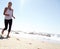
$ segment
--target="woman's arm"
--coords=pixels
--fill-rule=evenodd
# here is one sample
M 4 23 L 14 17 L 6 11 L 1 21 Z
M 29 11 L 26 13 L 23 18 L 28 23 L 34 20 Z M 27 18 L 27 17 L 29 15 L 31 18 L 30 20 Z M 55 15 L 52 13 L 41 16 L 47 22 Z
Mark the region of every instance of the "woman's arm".
M 15 17 L 13 15 L 13 8 L 12 10 L 12 16 L 15 20 Z
M 10 15 L 8 14 L 6 14 L 6 12 L 8 8 L 6 7 L 4 10 L 4 11 L 3 15 L 8 16 Z

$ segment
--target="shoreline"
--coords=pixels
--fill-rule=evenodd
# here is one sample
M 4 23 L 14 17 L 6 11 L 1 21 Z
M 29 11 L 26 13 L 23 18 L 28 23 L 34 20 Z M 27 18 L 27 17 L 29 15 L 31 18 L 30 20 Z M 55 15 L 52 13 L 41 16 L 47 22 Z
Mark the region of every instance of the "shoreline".
M 50 37 L 40 35 L 32 34 L 22 33 L 24 32 L 17 33 L 14 32 L 10 33 L 11 38 L 12 37 L 21 38 L 32 39 L 42 41 L 53 43 L 55 43 L 60 44 L 60 37 L 56 38 L 58 37 L 52 37 L 54 36 Z M 4 33 L 5 37 L 7 33 Z M 0 31 L 1 31 L 1 30 L 0 29 Z M 6 30 L 6 32 L 7 32 L 7 31 Z
M 57 39 L 56 37 L 51 37 L 41 36 L 28 34 L 21 33 L 19 34 L 11 34 L 11 36 L 13 36 L 17 38 L 21 38 L 32 39 L 42 41 L 53 43 L 55 43 L 60 44 L 60 38 Z
M 44 37 L 42 36 L 34 35 L 21 33 L 19 34 L 12 33 L 10 34 L 11 38 L 5 39 L 0 39 L 0 49 L 60 49 L 60 43 L 56 43 L 57 41 L 56 42 L 52 41 L 54 42 L 50 41 L 50 39 L 45 37 L 44 35 Z M 6 35 L 8 34 L 4 34 L 4 38 Z M 38 40 L 38 38 L 39 38 L 39 39 Z M 45 39 L 46 39 L 46 40 L 45 41 Z

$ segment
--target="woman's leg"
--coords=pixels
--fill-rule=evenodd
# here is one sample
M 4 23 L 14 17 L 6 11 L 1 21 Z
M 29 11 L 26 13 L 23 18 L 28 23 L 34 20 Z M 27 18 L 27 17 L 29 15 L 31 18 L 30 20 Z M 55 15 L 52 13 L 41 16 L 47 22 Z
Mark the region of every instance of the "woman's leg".
M 5 27 L 2 31 L 2 35 L 4 32 L 4 30 L 6 30 L 8 26 L 8 20 L 4 20 L 4 23 Z
M 9 36 L 11 30 L 12 24 L 12 20 L 13 19 L 9 20 L 9 24 L 8 35 L 6 36 Z

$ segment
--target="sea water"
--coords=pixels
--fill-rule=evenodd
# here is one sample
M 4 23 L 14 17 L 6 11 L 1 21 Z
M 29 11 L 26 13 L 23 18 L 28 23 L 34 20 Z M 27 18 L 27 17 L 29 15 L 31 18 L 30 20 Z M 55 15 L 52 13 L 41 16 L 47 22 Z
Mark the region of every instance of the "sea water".
M 60 45 L 60 37 L 57 37 L 57 34 L 54 36 L 49 37 L 40 35 L 28 34 L 20 32 L 20 34 L 12 34 L 12 36 L 14 36 L 18 38 L 22 37 L 22 38 L 35 39 L 37 40 L 50 42 L 55 43 L 59 43 Z

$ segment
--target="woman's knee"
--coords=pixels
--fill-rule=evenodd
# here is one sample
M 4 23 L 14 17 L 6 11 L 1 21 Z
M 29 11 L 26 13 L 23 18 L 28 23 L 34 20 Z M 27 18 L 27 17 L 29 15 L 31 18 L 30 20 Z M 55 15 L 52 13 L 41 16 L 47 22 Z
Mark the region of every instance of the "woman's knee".
M 2 29 L 5 30 L 7 30 L 7 28 Z

